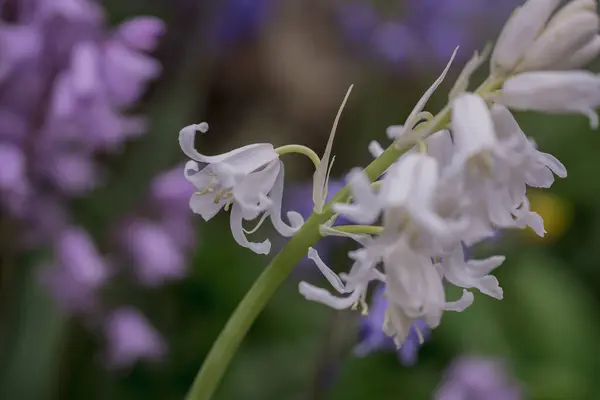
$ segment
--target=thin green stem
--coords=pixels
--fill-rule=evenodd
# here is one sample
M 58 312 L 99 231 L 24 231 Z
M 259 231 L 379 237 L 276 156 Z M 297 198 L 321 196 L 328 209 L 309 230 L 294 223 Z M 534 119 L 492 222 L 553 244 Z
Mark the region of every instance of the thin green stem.
M 308 147 L 301 145 L 297 145 L 291 144 L 293 145 L 287 145 L 276 148 L 275 150 L 280 156 L 285 154 L 294 153 L 301 154 L 307 156 L 314 164 L 315 168 L 319 166 L 320 162 L 320 158 L 318 156 L 313 150 Z
M 320 239 L 319 226 L 329 220 L 334 215 L 332 204 L 348 201 L 350 190 L 346 184 L 325 206 L 322 213 L 314 213 L 290 240 L 280 253 L 279 252 L 254 283 L 232 315 L 207 356 L 188 393 L 186 400 L 207 400 L 211 399 L 227 367 L 249 328 L 276 290 L 311 247 Z M 372 182 L 385 172 L 400 156 L 414 146 L 415 142 L 405 144 L 399 145 L 395 142 L 390 146 L 376 159 L 363 170 Z M 423 129 L 427 132 L 435 132 L 446 127 L 450 120 L 450 107 L 446 106 L 431 120 L 420 125 L 417 130 Z M 489 78 L 475 91 L 481 94 L 497 89 L 502 82 L 500 78 Z M 279 154 L 296 151 L 291 147 L 283 152 L 278 148 Z
M 335 230 L 347 233 L 358 234 L 366 234 L 375 235 L 379 234 L 383 231 L 383 227 L 379 226 L 363 225 L 337 225 L 339 226 L 334 226 Z

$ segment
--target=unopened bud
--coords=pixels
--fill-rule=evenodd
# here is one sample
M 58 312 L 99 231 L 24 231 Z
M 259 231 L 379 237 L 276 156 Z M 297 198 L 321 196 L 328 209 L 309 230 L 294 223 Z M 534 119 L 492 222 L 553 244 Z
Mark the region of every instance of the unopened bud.
M 529 51 L 524 54 L 522 61 L 516 68 L 516 72 L 556 69 L 556 65 L 571 57 L 592 40 L 600 28 L 600 20 L 597 14 L 594 0 L 579 0 L 568 4 L 555 14 L 541 34 L 532 43 Z M 575 65 L 579 67 L 583 65 Z
M 599 123 L 595 109 L 600 106 L 600 76 L 587 71 L 543 71 L 539 72 L 524 72 L 506 80 L 503 86 L 501 94 L 494 98 L 495 101 L 516 110 L 531 111 L 537 111 L 560 114 L 582 114 L 588 117 L 592 128 L 597 128 Z
M 520 8 L 516 10 L 506 24 L 501 32 L 491 57 L 491 69 L 493 74 L 501 74 L 511 72 L 522 59 L 525 54 L 530 50 L 531 46 L 535 39 L 542 30 L 555 9 L 559 6 L 562 0 L 529 0 Z

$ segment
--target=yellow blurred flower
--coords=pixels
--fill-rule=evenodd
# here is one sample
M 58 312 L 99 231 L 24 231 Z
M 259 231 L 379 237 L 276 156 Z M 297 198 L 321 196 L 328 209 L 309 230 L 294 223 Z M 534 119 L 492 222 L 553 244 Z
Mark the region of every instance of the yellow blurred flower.
M 571 222 L 572 214 L 571 205 L 562 198 L 554 194 L 540 191 L 533 191 L 527 194 L 531 204 L 531 210 L 537 212 L 543 219 L 546 232 L 546 235 L 543 239 L 538 236 L 529 228 L 524 230 L 529 238 L 546 241 L 556 239 L 567 229 Z

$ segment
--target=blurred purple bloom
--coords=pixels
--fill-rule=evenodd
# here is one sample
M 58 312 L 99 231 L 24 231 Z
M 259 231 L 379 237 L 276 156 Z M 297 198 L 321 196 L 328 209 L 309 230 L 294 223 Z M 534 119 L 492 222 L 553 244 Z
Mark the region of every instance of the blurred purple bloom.
M 157 224 L 147 220 L 139 219 L 126 227 L 126 242 L 136 266 L 136 272 L 140 281 L 143 285 L 152 286 L 159 285 L 169 279 L 180 278 L 185 275 L 185 261 L 182 253 L 167 231 Z
M 98 252 L 91 238 L 83 229 L 72 227 L 58 233 L 55 245 L 56 260 L 54 265 L 43 271 L 42 282 L 49 288 L 52 295 L 62 309 L 69 313 L 82 313 L 96 311 L 97 303 L 97 292 L 109 277 L 109 270 L 105 260 Z
M 359 335 L 361 339 L 354 349 L 354 353 L 358 356 L 362 357 L 379 350 L 389 350 L 396 349 L 393 339 L 386 335 L 382 329 L 388 304 L 388 302 L 383 295 L 385 291 L 385 285 L 378 286 L 373 296 L 368 315 L 362 318 Z M 416 363 L 419 349 L 422 344 L 419 339 L 419 335 L 415 327 L 412 327 L 406 340 L 397 352 L 398 357 L 402 364 L 406 366 L 411 366 Z M 423 339 L 427 339 L 430 332 L 425 323 L 419 320 L 417 323 L 419 331 L 423 333 Z
M 337 14 L 336 16 L 339 23 L 349 39 L 356 44 L 364 44 L 372 34 L 378 23 L 378 16 L 370 2 L 360 1 L 347 1 L 343 6 L 336 10 Z
M 0 11 L 0 155 L 5 164 L 0 174 L 0 205 L 3 215 L 16 221 L 22 233 L 18 239 L 22 246 L 53 246 L 56 254 L 55 267 L 48 270 L 44 279 L 60 303 L 72 303 L 77 299 L 86 304 L 91 303 L 83 298 L 96 291 L 106 278 L 106 270 L 93 242 L 82 229 L 71 227 L 68 205 L 70 198 L 84 194 L 103 182 L 104 170 L 97 156 L 120 148 L 127 139 L 145 133 L 145 120 L 140 117 L 127 115 L 126 111 L 140 98 L 148 81 L 158 76 L 161 68 L 157 61 L 144 52 L 153 50 L 164 30 L 164 23 L 155 17 L 131 18 L 112 31 L 108 29 L 104 12 L 100 4 L 93 0 L 8 0 L 3 10 L 10 8 L 10 21 L 5 21 Z M 66 309 L 88 308 L 70 304 Z
M 388 17 L 371 2 L 364 0 L 354 0 L 350 2 L 342 2 L 336 12 L 341 29 L 345 37 L 366 55 L 394 64 L 419 64 L 432 62 L 445 64 L 456 46 L 462 46 L 458 56 L 462 60 L 470 58 L 474 50 L 484 45 L 480 37 L 488 37 L 497 33 L 503 22 L 522 1 L 452 0 L 441 2 L 437 0 L 424 0 L 403 2 L 402 7 L 403 12 L 401 16 Z M 374 46 L 363 46 L 371 42 Z
M 24 188 L 25 182 L 25 158 L 23 152 L 16 146 L 6 143 L 0 143 L 0 160 L 2 160 L 2 167 L 0 170 L 0 190 L 13 191 L 21 192 Z
M 108 345 L 108 365 L 114 368 L 122 368 L 130 366 L 139 360 L 157 361 L 164 357 L 167 351 L 165 342 L 158 332 L 153 328 L 145 317 L 135 309 L 127 307 L 123 307 L 112 312 L 108 317 L 105 326 L 105 333 Z
M 373 35 L 373 43 L 376 55 L 392 63 L 399 64 L 407 61 L 414 53 L 417 42 L 413 36 L 413 32 L 406 26 L 399 22 L 390 22 L 383 22 L 378 26 Z
M 207 36 L 213 51 L 221 51 L 226 50 L 236 45 L 239 41 L 251 39 L 259 33 L 261 26 L 269 17 L 274 5 L 271 0 L 226 0 L 218 4 L 215 10 L 215 14 L 208 28 Z
M 120 232 L 121 244 L 125 251 L 126 255 L 133 264 L 134 272 L 142 285 L 149 286 L 157 286 L 170 280 L 179 279 L 185 276 L 189 253 L 195 243 L 195 231 L 190 219 L 188 203 L 194 189 L 187 182 L 179 167 L 160 174 L 151 182 L 150 197 L 147 206 L 147 215 L 136 215 L 129 218 L 120 225 Z
M 524 398 L 521 386 L 509 373 L 505 364 L 499 360 L 473 356 L 463 356 L 454 361 L 447 370 L 441 385 L 437 390 L 434 399 L 439 400 L 468 400 L 472 399 L 483 400 L 519 400 Z
M 143 51 L 152 51 L 164 29 L 164 23 L 153 17 L 140 17 L 127 20 L 113 32 L 107 29 L 103 9 L 93 0 L 21 1 L 8 1 L 12 11 L 9 22 L 0 19 L 0 151 L 2 158 L 10 162 L 0 175 L 0 204 L 11 217 L 22 222 L 25 231 L 39 231 L 36 221 L 22 212 L 28 203 L 34 203 L 36 198 L 49 197 L 58 202 L 66 202 L 70 197 L 83 194 L 102 183 L 103 170 L 97 159 L 96 155 L 118 149 L 127 139 L 145 133 L 144 119 L 123 114 L 141 97 L 147 81 L 160 74 L 160 65 Z M 47 233 L 46 240 L 51 241 L 52 231 Z M 65 227 L 55 226 L 54 231 Z
M 160 19 L 153 17 L 140 17 L 133 20 L 127 21 L 121 24 L 117 30 L 116 35 L 124 44 L 133 49 L 143 51 L 152 51 L 157 45 L 160 38 L 164 32 L 165 28 L 164 24 Z
M 4 164 L 0 174 L 0 209 L 2 216 L 12 219 L 19 227 L 19 244 L 25 247 L 52 246 L 55 258 L 42 272 L 41 281 L 64 312 L 89 317 L 95 324 L 107 314 L 102 299 L 102 289 L 115 270 L 97 249 L 94 242 L 84 229 L 72 226 L 68 205 L 71 198 L 85 194 L 102 183 L 105 171 L 97 156 L 119 150 L 128 139 L 142 135 L 146 128 L 145 118 L 127 113 L 144 93 L 147 83 L 161 73 L 161 65 L 147 53 L 153 51 L 166 27 L 159 18 L 143 16 L 127 20 L 113 30 L 108 27 L 105 12 L 97 0 L 5 0 L 0 8 L 0 156 Z M 168 206 L 155 204 L 151 218 L 140 216 L 128 234 L 130 256 L 137 261 L 139 279 L 146 284 L 156 284 L 168 278 L 180 277 L 184 272 L 185 249 L 194 233 L 187 220 L 182 217 L 188 210 L 187 204 L 175 211 Z M 106 322 L 111 365 L 124 366 L 140 358 L 158 359 L 165 351 L 165 345 L 159 335 L 136 310 L 125 308 L 113 312 Z M 176 225 L 168 219 L 172 214 Z

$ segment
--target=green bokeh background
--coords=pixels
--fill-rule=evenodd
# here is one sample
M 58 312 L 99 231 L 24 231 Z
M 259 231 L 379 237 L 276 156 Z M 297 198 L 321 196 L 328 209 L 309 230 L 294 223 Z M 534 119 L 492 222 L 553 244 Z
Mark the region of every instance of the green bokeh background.
M 441 379 L 443 371 L 455 356 L 467 353 L 504 357 L 527 389 L 527 398 L 543 400 L 600 399 L 600 156 L 600 135 L 590 131 L 586 118 L 518 114 L 524 131 L 535 138 L 542 150 L 558 157 L 570 171 L 568 179 L 557 181 L 550 191 L 533 193 L 533 204 L 546 220 L 549 235 L 541 241 L 530 232 L 509 232 L 499 242 L 477 249 L 482 254 L 507 254 L 507 262 L 496 272 L 505 291 L 501 302 L 478 294 L 474 305 L 463 313 L 445 313 L 442 325 L 422 349 L 418 365 L 409 368 L 401 366 L 393 353 L 378 353 L 360 360 L 352 356 L 357 314 L 336 312 L 302 299 L 297 292 L 297 277 L 290 277 L 254 324 L 221 385 L 216 399 L 429 399 Z M 149 0 L 104 1 L 112 23 L 139 14 L 160 15 L 170 28 L 156 54 L 164 66 L 164 75 L 152 85 L 138 109 L 150 116 L 151 127 L 148 135 L 109 160 L 110 182 L 87 198 L 73 201 L 74 218 L 92 233 L 101 248 L 108 239 L 110 224 L 142 201 L 152 175 L 184 161 L 175 137 L 183 125 L 208 120 L 212 128 L 200 144 L 206 153 L 216 153 L 256 141 L 305 144 L 322 152 L 337 108 L 349 83 L 356 84 L 341 123 L 334 151 L 337 156 L 333 174 L 339 177 L 352 166 L 363 165 L 371 158 L 365 148 L 371 139 L 384 140 L 386 126 L 401 123 L 440 68 L 402 71 L 365 60 L 345 48 L 330 20 L 331 2 L 285 2 L 256 37 L 246 37 L 223 53 L 210 52 L 204 29 L 214 17 L 217 2 Z M 169 341 L 170 355 L 160 364 L 140 364 L 123 371 L 108 370 L 103 363 L 103 335 L 61 315 L 36 280 L 39 267 L 51 254 L 45 249 L 23 254 L 11 246 L 10 234 L 2 237 L 2 263 L 0 361 L 0 399 L 183 399 L 204 357 L 232 311 L 269 259 L 236 246 L 230 234 L 226 214 L 204 223 L 190 212 L 198 227 L 198 243 L 186 279 L 157 289 L 144 289 L 116 280 L 106 293 L 109 304 L 132 304 L 141 309 Z M 293 156 L 285 159 L 289 182 L 310 179 L 310 163 Z M 440 110 L 460 64 L 430 102 L 429 110 Z M 333 259 L 338 270 L 347 266 L 340 248 Z

